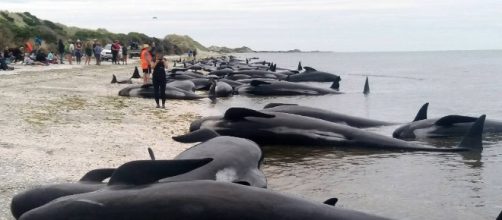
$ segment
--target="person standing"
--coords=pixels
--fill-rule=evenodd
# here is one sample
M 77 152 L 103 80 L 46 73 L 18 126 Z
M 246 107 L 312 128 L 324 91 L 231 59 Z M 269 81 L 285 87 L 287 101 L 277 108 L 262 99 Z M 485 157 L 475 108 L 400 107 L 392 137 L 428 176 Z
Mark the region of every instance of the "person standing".
M 193 52 L 193 60 L 196 61 L 197 51 L 197 49 L 194 49 Z
M 100 65 L 101 61 L 101 56 L 102 48 L 100 43 L 94 43 L 96 44 L 94 48 L 94 53 L 96 60 L 96 65 Z
M 122 45 L 122 60 L 123 64 L 127 64 L 128 54 L 128 49 L 126 45 Z
M 91 57 L 93 52 L 92 43 L 89 41 L 85 43 L 84 48 L 84 52 L 86 57 L 85 60 L 84 64 L 90 65 Z
M 114 40 L 116 41 L 111 45 L 112 59 L 112 64 L 121 64 L 118 61 L 118 55 L 120 51 L 120 45 L 118 40 Z
M 75 52 L 76 60 L 77 64 L 80 64 L 81 63 L 82 51 L 82 44 L 80 40 L 81 39 L 77 39 L 75 46 Z
M 155 63 L 153 64 L 153 68 L 152 79 L 154 90 L 154 95 L 156 104 L 156 108 L 161 108 L 159 107 L 165 108 L 166 94 L 165 95 L 166 85 L 167 81 L 166 76 L 167 61 L 164 61 L 162 53 L 156 52 L 157 56 Z M 159 99 L 163 100 L 162 101 L 162 106 L 159 105 Z
M 144 82 L 142 83 L 146 84 L 148 83 L 150 74 L 151 72 L 151 68 L 152 56 L 148 49 L 149 49 L 149 45 L 148 44 L 144 44 L 141 52 L 140 55 L 141 66 L 144 74 L 143 76 Z
M 58 51 L 60 55 L 60 64 L 64 64 L 63 57 L 64 59 L 65 51 L 65 46 L 62 40 L 63 39 L 59 39 L 58 44 Z
M 67 58 L 70 65 L 72 65 L 73 57 L 75 50 L 75 46 L 72 41 L 73 40 L 69 40 L 68 42 L 67 53 Z

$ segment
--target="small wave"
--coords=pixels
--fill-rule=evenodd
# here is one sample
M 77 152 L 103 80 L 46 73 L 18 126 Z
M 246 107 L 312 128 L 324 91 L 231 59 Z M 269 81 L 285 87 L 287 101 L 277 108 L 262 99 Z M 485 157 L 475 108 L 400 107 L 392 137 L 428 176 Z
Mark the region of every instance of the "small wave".
M 414 80 L 424 80 L 424 78 L 413 77 L 405 76 L 386 75 L 367 74 L 348 74 L 346 75 L 363 76 L 370 76 L 374 77 L 391 78 L 407 79 Z

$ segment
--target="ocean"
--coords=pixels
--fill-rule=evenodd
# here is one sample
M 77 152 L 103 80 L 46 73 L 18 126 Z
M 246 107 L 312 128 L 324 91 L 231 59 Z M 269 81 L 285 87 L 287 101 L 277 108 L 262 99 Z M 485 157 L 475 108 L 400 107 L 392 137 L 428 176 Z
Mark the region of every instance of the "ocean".
M 484 150 L 479 158 L 457 153 L 417 152 L 406 152 L 328 147 L 323 148 L 278 146 L 264 146 L 265 161 L 262 167 L 268 179 L 269 189 L 294 195 L 320 202 L 336 196 L 339 200 L 337 206 L 399 219 L 495 219 L 502 209 L 502 135 L 485 135 L 484 140 Z M 255 57 L 276 63 L 278 67 L 296 69 L 298 62 L 316 69 L 341 75 L 340 90 L 345 93 L 340 95 L 280 97 L 254 97 L 236 96 L 219 100 L 215 103 L 208 104 L 206 115 L 222 114 L 229 107 L 246 107 L 258 109 L 271 102 L 294 103 L 321 108 L 351 115 L 392 122 L 410 122 L 423 104 L 429 102 L 429 118 L 454 114 L 478 117 L 485 113 L 488 119 L 502 121 L 502 51 L 446 51 L 442 52 L 366 52 L 348 53 L 327 52 L 315 53 L 262 53 L 234 54 L 241 59 Z M 419 140 L 420 142 L 435 146 L 454 146 L 460 142 L 460 138 Z M 389 137 L 398 125 L 369 129 Z M 365 78 L 369 78 L 371 93 L 366 96 L 362 94 Z M 323 87 L 329 87 L 330 83 L 311 83 Z

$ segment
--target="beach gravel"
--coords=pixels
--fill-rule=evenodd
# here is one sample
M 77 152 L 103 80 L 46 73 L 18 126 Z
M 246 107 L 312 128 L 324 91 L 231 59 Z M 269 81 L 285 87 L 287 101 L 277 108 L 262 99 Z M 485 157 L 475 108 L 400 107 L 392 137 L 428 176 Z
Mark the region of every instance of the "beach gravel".
M 187 132 L 189 123 L 199 116 L 201 101 L 168 100 L 166 109 L 156 109 L 153 99 L 118 97 L 118 91 L 127 85 L 110 84 L 113 73 L 120 79 L 131 77 L 135 64 L 123 65 L 113 65 L 106 63 L 100 66 L 68 65 L 36 66 L 16 66 L 18 70 L 7 72 L 0 71 L 0 191 L 0 219 L 12 219 L 10 212 L 10 201 L 15 194 L 40 185 L 76 181 L 89 170 L 97 168 L 116 167 L 128 161 L 134 160 L 149 159 L 147 148 L 151 147 L 155 152 L 157 158 L 170 159 L 191 145 L 174 142 L 170 137 Z

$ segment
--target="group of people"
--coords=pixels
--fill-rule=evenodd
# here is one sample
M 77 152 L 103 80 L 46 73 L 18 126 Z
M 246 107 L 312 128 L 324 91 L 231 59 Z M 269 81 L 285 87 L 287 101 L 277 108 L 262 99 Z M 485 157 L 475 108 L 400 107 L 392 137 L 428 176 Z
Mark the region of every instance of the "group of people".
M 164 59 L 164 54 L 160 51 L 156 51 L 147 44 L 144 44 L 140 54 L 141 67 L 143 72 L 143 79 L 145 85 L 149 83 L 150 78 L 150 74 L 152 74 L 151 78 L 154 90 L 154 96 L 157 108 L 165 108 L 166 96 L 165 92 L 166 88 L 167 79 L 166 78 L 166 69 L 168 68 L 168 64 L 166 59 Z M 160 106 L 159 100 L 162 101 Z

